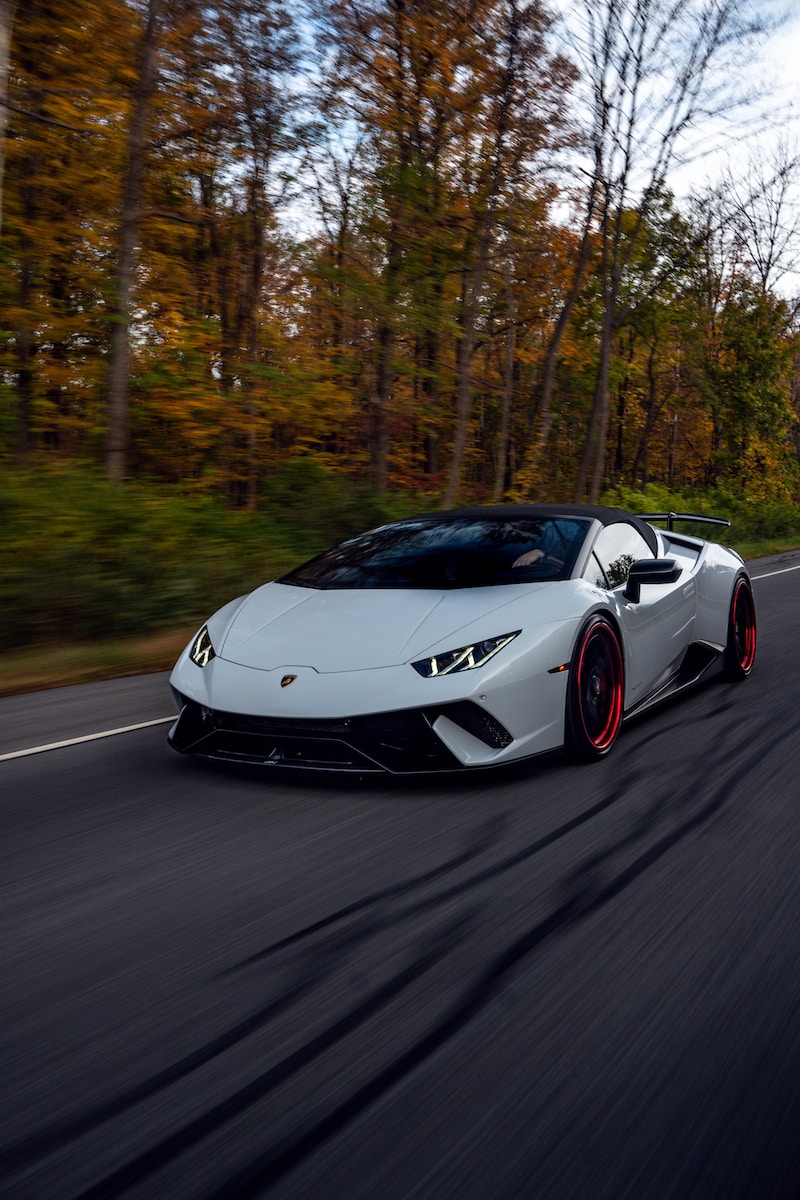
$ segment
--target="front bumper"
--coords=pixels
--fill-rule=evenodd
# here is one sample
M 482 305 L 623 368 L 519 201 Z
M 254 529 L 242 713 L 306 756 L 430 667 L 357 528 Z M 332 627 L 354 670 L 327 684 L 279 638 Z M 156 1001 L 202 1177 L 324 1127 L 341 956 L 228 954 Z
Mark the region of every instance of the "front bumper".
M 185 697 L 177 697 L 182 704 L 180 716 L 168 735 L 169 744 L 177 751 L 211 759 L 275 767 L 365 773 L 379 772 L 406 773 L 458 770 L 464 766 L 436 732 L 437 722 L 459 730 L 482 747 L 488 759 L 513 743 L 512 735 L 496 718 L 471 701 L 459 701 L 434 707 L 338 718 L 312 719 L 244 715 L 211 709 Z

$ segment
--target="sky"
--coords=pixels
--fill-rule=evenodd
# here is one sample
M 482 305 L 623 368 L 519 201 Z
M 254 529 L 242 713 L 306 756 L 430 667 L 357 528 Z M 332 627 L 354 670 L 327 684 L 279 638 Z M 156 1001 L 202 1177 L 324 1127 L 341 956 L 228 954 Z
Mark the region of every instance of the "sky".
M 762 0 L 760 10 L 766 16 L 782 16 L 780 27 L 760 46 L 760 57 L 741 62 L 742 81 L 765 91 L 760 114 L 754 112 L 752 121 L 727 129 L 718 149 L 672 172 L 669 182 L 677 198 L 719 182 L 727 170 L 734 180 L 741 179 L 741 196 L 747 193 L 748 166 L 757 154 L 768 164 L 781 146 L 787 155 L 800 156 L 800 0 L 787 0 L 779 6 L 774 0 Z M 795 172 L 797 180 L 791 192 L 791 202 L 784 211 L 781 224 L 787 232 L 787 243 L 771 285 L 794 306 L 800 296 L 800 167 Z
M 708 192 L 730 178 L 729 189 L 745 203 L 757 181 L 770 179 L 779 150 L 782 158 L 797 158 L 791 201 L 781 212 L 781 225 L 787 233 L 786 250 L 770 284 L 789 298 L 800 297 L 800 0 L 750 0 L 750 15 L 758 18 L 771 32 L 746 46 L 735 46 L 732 53 L 715 58 L 716 70 L 708 78 L 722 98 L 722 116 L 699 119 L 679 141 L 665 182 L 681 208 L 692 193 Z M 551 0 L 551 6 L 563 16 L 560 28 L 569 56 L 581 61 L 581 33 L 585 28 L 583 13 L 588 0 Z M 665 81 L 670 78 L 671 52 L 679 62 L 682 52 L 662 39 L 657 48 L 666 61 Z M 709 0 L 681 0 L 681 15 L 700 9 Z M 631 197 L 650 180 L 650 165 L 646 165 L 639 180 L 634 175 Z M 655 0 L 654 14 L 661 19 L 676 0 Z M 654 112 L 659 108 L 657 85 L 649 94 L 656 98 Z M 679 25 L 670 25 L 674 37 L 679 36 Z M 659 145 L 657 132 L 650 149 Z M 652 159 L 644 156 L 641 164 L 651 164 Z M 643 109 L 640 102 L 639 129 Z
M 750 57 L 741 64 L 741 83 L 765 91 L 761 106 L 745 121 L 734 121 L 731 125 L 710 131 L 698 142 L 706 152 L 684 166 L 675 168 L 669 179 L 678 195 L 705 184 L 717 182 L 727 166 L 734 174 L 745 169 L 749 158 L 756 152 L 768 152 L 781 141 L 800 154 L 800 0 L 763 0 L 758 9 L 769 19 L 783 18 L 778 29 L 764 41 L 757 56 Z

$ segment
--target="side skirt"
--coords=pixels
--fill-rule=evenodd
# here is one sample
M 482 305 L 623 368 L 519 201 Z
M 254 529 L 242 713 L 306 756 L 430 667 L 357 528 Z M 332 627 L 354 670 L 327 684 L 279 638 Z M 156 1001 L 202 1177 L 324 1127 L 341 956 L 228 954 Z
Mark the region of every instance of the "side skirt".
M 712 673 L 715 666 L 721 667 L 724 650 L 711 644 L 697 641 L 689 646 L 677 672 L 646 697 L 636 703 L 625 715 L 626 720 L 641 713 L 670 698 L 694 686 Z

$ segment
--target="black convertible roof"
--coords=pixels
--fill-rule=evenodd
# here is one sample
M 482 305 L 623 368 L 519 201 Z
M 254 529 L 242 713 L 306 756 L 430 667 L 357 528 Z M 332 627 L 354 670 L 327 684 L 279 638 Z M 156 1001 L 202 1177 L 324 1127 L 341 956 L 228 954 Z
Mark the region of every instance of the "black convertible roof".
M 604 525 L 626 523 L 634 527 L 645 540 L 654 555 L 658 553 L 658 544 L 655 531 L 646 521 L 620 508 L 606 506 L 567 503 L 563 504 L 509 504 L 468 507 L 424 514 L 405 520 L 436 519 L 443 521 L 465 519 L 500 520 L 531 519 L 541 520 L 562 517 L 594 519 Z

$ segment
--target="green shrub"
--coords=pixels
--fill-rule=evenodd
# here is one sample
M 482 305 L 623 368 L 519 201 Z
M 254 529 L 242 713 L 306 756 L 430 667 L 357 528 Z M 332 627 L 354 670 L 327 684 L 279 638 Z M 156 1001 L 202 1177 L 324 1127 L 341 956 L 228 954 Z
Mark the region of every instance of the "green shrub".
M 265 503 L 274 520 L 296 539 L 310 553 L 316 553 L 343 539 L 380 524 L 390 518 L 392 511 L 391 501 L 386 497 L 378 497 L 362 481 L 355 481 L 347 474 L 331 472 L 310 456 L 301 456 L 286 461 L 267 481 Z
M 731 521 L 731 528 L 700 527 L 702 537 L 746 547 L 757 544 L 784 541 L 800 545 L 800 505 L 785 501 L 771 499 L 760 501 L 747 500 L 742 494 L 720 486 L 701 493 L 675 493 L 660 485 L 648 485 L 642 492 L 620 486 L 607 491 L 602 498 L 603 503 L 620 506 L 634 512 L 653 512 L 680 511 L 725 518 Z
M 0 576 L 0 601 L 6 644 L 12 648 L 43 642 L 124 636 L 192 622 L 225 601 L 288 567 L 295 559 L 276 524 L 265 514 L 255 516 L 232 512 L 222 504 L 204 498 L 182 497 L 165 489 L 112 486 L 89 470 L 51 472 L 7 472 L 0 490 L 0 552 L 4 566 Z

